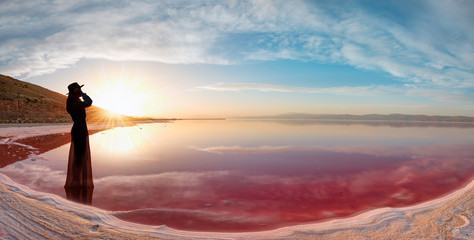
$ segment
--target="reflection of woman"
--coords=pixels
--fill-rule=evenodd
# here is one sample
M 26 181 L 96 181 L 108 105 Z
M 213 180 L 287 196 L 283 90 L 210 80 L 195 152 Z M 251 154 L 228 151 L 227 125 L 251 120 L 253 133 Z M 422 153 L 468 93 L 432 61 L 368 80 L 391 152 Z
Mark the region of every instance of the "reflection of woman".
M 67 199 L 84 204 L 92 205 L 92 199 L 94 187 L 65 187 Z
M 86 122 L 86 113 L 85 108 L 91 106 L 92 102 L 91 98 L 81 91 L 81 86 L 76 81 L 68 86 L 69 92 L 66 105 L 67 111 L 71 116 L 74 123 L 71 132 L 71 144 L 69 154 L 67 176 L 65 187 L 82 187 L 93 188 L 91 161 L 88 132 Z M 79 98 L 82 97 L 83 101 Z

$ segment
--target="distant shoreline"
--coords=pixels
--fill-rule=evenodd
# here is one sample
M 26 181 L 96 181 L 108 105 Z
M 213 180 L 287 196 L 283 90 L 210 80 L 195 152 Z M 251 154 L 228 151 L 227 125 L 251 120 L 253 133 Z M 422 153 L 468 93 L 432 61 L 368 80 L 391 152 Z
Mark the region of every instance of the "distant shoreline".
M 25 119 L 20 118 L 12 119 L 14 118 L 2 119 L 0 117 L 0 125 L 3 124 L 72 124 L 72 120 L 69 118 L 23 118 Z M 116 122 L 129 122 L 131 123 L 150 122 L 175 121 L 180 120 L 228 120 L 225 118 L 142 118 L 130 117 L 130 119 L 123 120 L 119 120 L 115 119 L 111 121 Z M 87 123 L 98 123 L 107 122 L 107 121 L 88 120 Z
M 112 117 L 112 121 L 134 122 L 147 121 L 164 121 L 187 120 L 254 120 L 293 121 L 339 121 L 374 122 L 400 122 L 429 123 L 470 123 L 474 124 L 474 117 L 466 116 L 454 116 L 432 115 L 389 114 L 366 114 L 362 115 L 344 114 L 321 114 L 299 113 L 288 113 L 279 115 L 243 116 L 219 117 L 187 117 L 181 118 L 177 117 L 169 118 L 140 117 L 124 116 L 116 119 Z M 68 117 L 33 117 L 35 118 L 22 117 L 14 118 L 16 117 L 0 118 L 0 124 L 5 123 L 70 123 L 71 119 Z M 100 122 L 104 119 L 87 119 L 88 122 Z
M 182 121 L 251 121 L 274 122 L 289 125 L 307 125 L 317 124 L 354 125 L 380 126 L 399 127 L 445 127 L 468 128 L 474 128 L 474 122 L 423 121 L 405 120 L 406 121 L 394 120 L 358 120 L 336 119 L 287 119 L 257 118 L 168 118 L 170 119 L 163 118 L 161 119 L 148 119 L 128 121 L 118 122 L 120 121 L 104 122 L 92 121 L 88 122 L 88 125 L 99 125 L 106 126 L 106 128 L 121 127 L 133 125 L 137 124 Z M 14 122 L 2 123 L 0 120 L 0 128 L 19 127 L 50 126 L 48 125 L 72 125 L 72 122 Z
M 453 116 L 431 115 L 421 115 L 399 114 L 366 114 L 362 115 L 344 114 L 319 114 L 297 113 L 288 113 L 284 114 L 267 116 L 239 116 L 229 117 L 228 119 L 249 119 L 270 120 L 321 120 L 342 121 L 340 120 L 349 121 L 387 121 L 420 122 L 451 122 L 474 123 L 474 117 L 464 116 Z
M 307 119 L 287 118 L 226 118 L 222 120 L 246 120 L 251 121 L 249 120 L 266 121 L 313 121 L 334 122 L 345 122 L 343 121 L 352 122 L 399 122 L 420 123 L 451 123 L 474 124 L 474 122 L 467 122 L 445 121 L 435 121 L 413 120 L 387 120 L 365 119 L 360 120 L 356 119 L 320 119 L 316 118 L 312 119 Z M 185 119 L 177 119 L 180 120 L 187 120 Z

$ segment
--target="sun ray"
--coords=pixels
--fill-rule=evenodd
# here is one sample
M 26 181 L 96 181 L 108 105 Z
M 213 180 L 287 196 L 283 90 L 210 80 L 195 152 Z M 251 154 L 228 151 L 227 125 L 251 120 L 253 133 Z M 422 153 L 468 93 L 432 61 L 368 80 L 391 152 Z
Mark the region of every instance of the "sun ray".
M 122 67 L 118 74 L 110 76 L 104 69 L 98 74 L 99 78 L 95 86 L 90 89 L 91 93 L 90 95 L 94 97 L 94 105 L 108 110 L 112 113 L 136 117 L 144 117 L 147 113 L 145 109 L 150 103 L 152 95 L 150 89 L 139 79 L 126 72 Z

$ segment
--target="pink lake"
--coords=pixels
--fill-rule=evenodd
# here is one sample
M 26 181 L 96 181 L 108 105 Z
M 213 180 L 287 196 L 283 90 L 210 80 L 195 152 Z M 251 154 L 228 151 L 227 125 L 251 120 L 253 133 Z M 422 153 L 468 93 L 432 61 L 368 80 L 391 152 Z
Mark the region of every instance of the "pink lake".
M 93 170 L 95 187 L 93 191 L 69 193 L 69 199 L 77 201 L 87 199 L 94 206 L 111 211 L 123 220 L 152 225 L 166 225 L 175 229 L 209 231 L 256 231 L 349 216 L 375 208 L 407 206 L 440 197 L 462 186 L 474 176 L 474 127 L 463 124 L 413 124 L 345 122 L 216 120 L 212 121 L 178 121 L 170 123 L 152 123 L 108 130 L 96 133 L 90 136 Z M 69 143 L 49 151 L 9 165 L 0 170 L 15 181 L 36 190 L 53 193 L 67 198 L 64 186 Z

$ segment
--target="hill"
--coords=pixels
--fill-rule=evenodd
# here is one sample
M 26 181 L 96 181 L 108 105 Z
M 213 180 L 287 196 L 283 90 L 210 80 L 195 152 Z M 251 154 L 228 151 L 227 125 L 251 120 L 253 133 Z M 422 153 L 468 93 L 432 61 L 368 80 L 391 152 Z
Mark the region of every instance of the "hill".
M 0 75 L 0 122 L 71 122 L 71 119 L 65 108 L 67 96 L 50 90 L 34 84 L 18 80 L 8 76 Z M 107 110 L 92 105 L 87 111 L 87 121 L 125 121 L 138 120 L 135 118 L 118 114 L 114 114 Z

